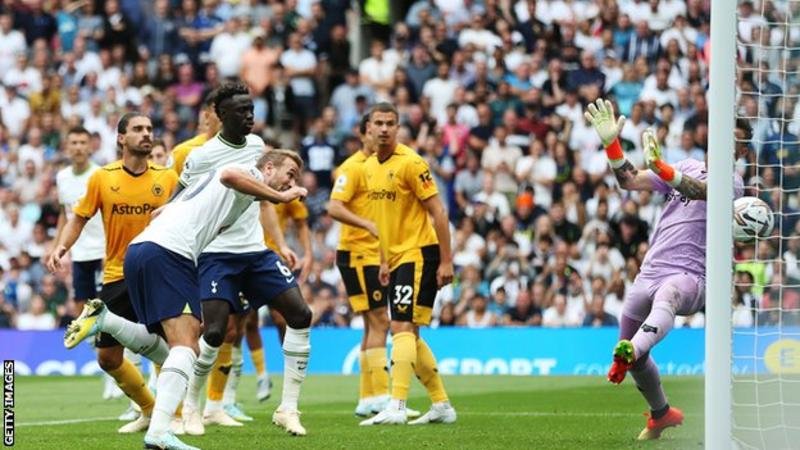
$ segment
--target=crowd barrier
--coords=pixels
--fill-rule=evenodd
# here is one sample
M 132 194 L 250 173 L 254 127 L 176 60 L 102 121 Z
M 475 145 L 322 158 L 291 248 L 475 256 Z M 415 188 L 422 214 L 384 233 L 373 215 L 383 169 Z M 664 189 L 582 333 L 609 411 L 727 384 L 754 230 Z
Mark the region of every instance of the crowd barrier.
M 576 375 L 600 376 L 607 372 L 611 358 L 611 350 L 618 338 L 616 328 L 584 328 L 562 329 L 532 328 L 501 328 L 481 329 L 444 328 L 423 330 L 422 334 L 438 358 L 440 372 L 444 374 L 475 375 L 517 375 L 521 376 Z M 63 331 L 28 331 L 0 330 L 0 358 L 16 360 L 16 370 L 21 375 L 90 375 L 100 371 L 95 361 L 93 349 L 87 344 L 82 344 L 72 350 L 66 350 L 62 343 Z M 741 374 L 766 373 L 800 374 L 800 328 L 789 329 L 762 328 L 734 333 L 734 372 Z M 361 330 L 320 328 L 311 330 L 312 352 L 308 370 L 310 374 L 357 374 Z M 701 375 L 704 371 L 704 329 L 675 329 L 654 350 L 653 357 L 664 375 Z M 274 328 L 263 328 L 262 333 L 269 372 L 281 374 L 283 363 L 277 334 Z M 254 373 L 245 343 L 244 348 L 244 374 Z

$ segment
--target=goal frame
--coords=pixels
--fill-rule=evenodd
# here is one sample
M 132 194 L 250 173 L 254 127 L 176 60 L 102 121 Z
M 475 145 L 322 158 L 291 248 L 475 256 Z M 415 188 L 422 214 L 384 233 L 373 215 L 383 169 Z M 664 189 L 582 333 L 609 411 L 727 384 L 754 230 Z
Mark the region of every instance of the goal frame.
M 705 386 L 704 440 L 706 449 L 713 450 L 731 449 L 732 443 L 732 323 L 730 294 L 733 283 L 732 267 L 733 255 L 733 233 L 732 228 L 733 206 L 734 141 L 736 58 L 736 10 L 739 2 L 735 0 L 716 0 L 711 2 L 710 33 L 709 116 L 708 169 L 707 189 L 706 272 Z

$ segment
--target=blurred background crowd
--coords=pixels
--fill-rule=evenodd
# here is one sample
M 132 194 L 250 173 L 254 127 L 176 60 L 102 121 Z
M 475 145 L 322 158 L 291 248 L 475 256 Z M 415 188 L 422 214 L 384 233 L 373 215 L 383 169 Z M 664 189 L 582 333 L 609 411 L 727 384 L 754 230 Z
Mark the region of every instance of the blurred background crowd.
M 608 96 L 629 119 L 621 135 L 628 159 L 641 168 L 643 160 L 639 136 L 646 127 L 655 127 L 668 163 L 687 158 L 703 159 L 708 151 L 709 0 L 153 0 L 1 0 L 0 15 L 0 327 L 43 329 L 63 326 L 73 313 L 70 272 L 48 275 L 41 261 L 49 250 L 58 214 L 54 174 L 70 162 L 63 153 L 65 130 L 81 124 L 92 133 L 93 160 L 101 165 L 116 159 L 115 128 L 121 113 L 137 109 L 152 118 L 160 143 L 153 153 L 157 162 L 167 165 L 172 147 L 196 134 L 198 110 L 205 95 L 223 80 L 237 78 L 247 83 L 255 100 L 256 132 L 273 144 L 298 149 L 306 163 L 305 183 L 315 259 L 304 287 L 318 326 L 361 327 L 349 308 L 334 259 L 339 227 L 325 212 L 335 166 L 360 147 L 355 127 L 370 105 L 382 99 L 394 103 L 400 112 L 399 141 L 417 149 L 427 159 L 448 209 L 453 229 L 456 281 L 440 292 L 434 323 L 439 326 L 616 326 L 625 292 L 635 278 L 663 204 L 663 195 L 621 191 L 611 174 L 600 141 L 582 115 L 586 103 Z M 750 195 L 760 196 L 779 213 L 773 239 L 737 248 L 734 325 L 747 326 L 800 322 L 799 265 L 800 114 L 798 69 L 800 41 L 800 1 L 739 1 L 737 111 L 753 128 L 748 158 L 736 162 Z M 679 320 L 678 326 L 704 326 L 703 312 Z M 724 294 L 708 301 L 729 301 Z

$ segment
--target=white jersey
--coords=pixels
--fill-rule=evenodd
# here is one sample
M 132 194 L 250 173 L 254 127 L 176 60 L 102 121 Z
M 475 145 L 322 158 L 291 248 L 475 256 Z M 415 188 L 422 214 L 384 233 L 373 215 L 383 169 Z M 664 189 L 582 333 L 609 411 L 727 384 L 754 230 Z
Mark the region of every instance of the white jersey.
M 243 164 L 253 166 L 265 150 L 264 141 L 258 136 L 254 134 L 248 134 L 245 145 L 237 146 L 229 143 L 217 135 L 190 153 L 185 162 L 180 181 L 184 186 L 190 186 L 210 171 L 227 164 Z M 260 208 L 258 203 L 254 202 L 235 224 L 223 232 L 206 248 L 204 252 L 221 253 L 246 253 L 266 250 L 263 231 L 260 221 Z
M 254 203 L 255 197 L 240 192 L 223 185 L 220 179 L 221 172 L 228 167 L 244 170 L 257 179 L 263 181 L 263 174 L 253 165 L 230 164 L 210 170 L 206 175 L 180 193 L 178 197 L 168 204 L 164 209 L 131 243 L 152 242 L 166 249 L 181 255 L 195 262 L 202 251 L 222 233 L 231 228 L 237 221 Z
M 67 167 L 59 171 L 56 176 L 57 193 L 59 203 L 64 209 L 68 220 L 74 216 L 73 207 L 85 195 L 91 173 L 99 169 L 98 165 L 90 162 L 90 166 L 82 174 L 75 174 L 72 167 Z M 105 237 L 101 214 L 95 214 L 86 224 L 81 234 L 71 249 L 72 260 L 76 262 L 88 261 L 104 259 L 105 253 Z

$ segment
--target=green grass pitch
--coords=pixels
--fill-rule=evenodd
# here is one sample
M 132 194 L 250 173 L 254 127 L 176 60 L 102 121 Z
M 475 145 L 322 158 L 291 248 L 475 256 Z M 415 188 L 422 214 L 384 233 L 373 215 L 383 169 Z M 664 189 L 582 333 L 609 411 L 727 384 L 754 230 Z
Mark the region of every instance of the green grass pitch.
M 669 377 L 662 380 L 672 404 L 683 409 L 686 419 L 683 426 L 667 430 L 660 441 L 641 443 L 634 440 L 644 426 L 646 405 L 629 378 L 622 386 L 609 385 L 602 377 L 548 377 L 464 376 L 446 377 L 445 383 L 460 418 L 452 425 L 359 427 L 353 412 L 359 378 L 343 376 L 309 376 L 304 385 L 301 400 L 302 421 L 310 433 L 307 437 L 297 438 L 284 434 L 269 421 L 280 393 L 280 380 L 276 377 L 272 398 L 260 405 L 255 399 L 255 378 L 246 376 L 242 381 L 239 396 L 245 411 L 256 418 L 242 428 L 209 427 L 203 437 L 183 436 L 185 442 L 206 449 L 322 448 L 326 449 L 455 448 L 619 449 L 623 448 L 680 449 L 703 448 L 703 380 L 698 377 Z M 16 449 L 77 449 L 142 448 L 143 435 L 118 435 L 115 430 L 123 423 L 114 420 L 127 406 L 126 400 L 102 401 L 101 396 L 102 383 L 99 377 L 16 377 Z M 427 410 L 429 403 L 419 383 L 414 382 L 409 405 L 416 409 Z

